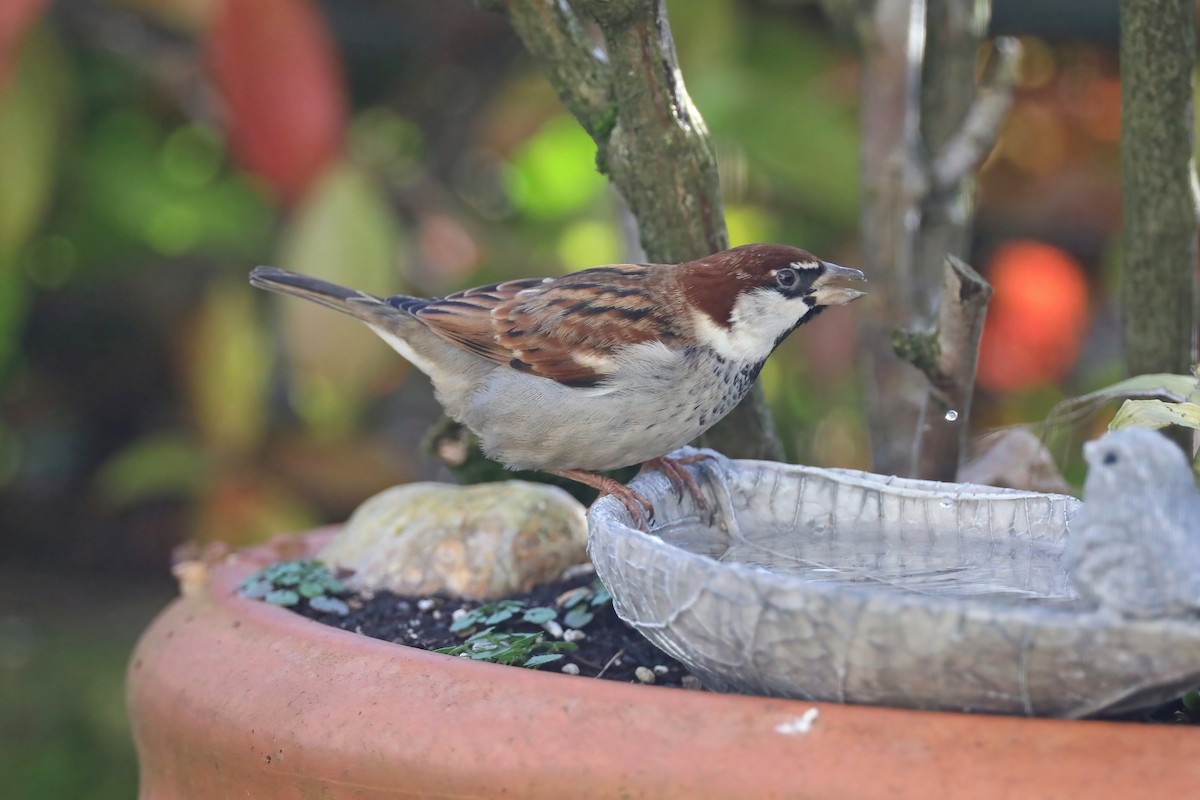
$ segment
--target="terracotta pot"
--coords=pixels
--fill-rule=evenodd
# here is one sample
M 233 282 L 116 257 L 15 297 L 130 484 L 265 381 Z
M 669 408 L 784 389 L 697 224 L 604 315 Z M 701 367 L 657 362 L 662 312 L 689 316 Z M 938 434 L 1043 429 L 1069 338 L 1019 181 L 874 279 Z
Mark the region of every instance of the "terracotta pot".
M 243 797 L 272 798 L 809 798 L 1108 798 L 1193 796 L 1200 782 L 1200 730 L 1175 726 L 1062 721 L 906 711 L 770 699 L 631 685 L 486 664 L 391 644 L 323 626 L 285 610 L 235 596 L 235 587 L 246 575 L 280 556 L 276 549 L 260 548 L 229 557 L 208 570 L 208 586 L 187 592 L 157 618 L 138 643 L 129 668 L 128 701 L 140 763 L 142 800 Z M 306 535 L 296 556 L 313 553 L 324 533 Z

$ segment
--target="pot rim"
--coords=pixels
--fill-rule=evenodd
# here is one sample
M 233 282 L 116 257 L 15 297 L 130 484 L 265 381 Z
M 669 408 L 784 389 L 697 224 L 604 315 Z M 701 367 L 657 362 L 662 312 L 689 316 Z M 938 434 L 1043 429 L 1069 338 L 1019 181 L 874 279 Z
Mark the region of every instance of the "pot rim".
M 290 798 L 321 790 L 329 797 L 390 798 L 413 796 L 628 797 L 742 798 L 746 797 L 881 798 L 1064 796 L 1069 793 L 1100 797 L 1136 796 L 1148 787 L 1185 796 L 1200 782 L 1200 730 L 1164 725 L 1037 719 L 902 710 L 722 694 L 612 682 L 477 662 L 385 642 L 317 623 L 288 610 L 236 595 L 236 586 L 250 573 L 281 557 L 310 557 L 334 530 L 327 528 L 307 533 L 288 547 L 277 542 L 231 555 L 210 566 L 208 585 L 174 602 L 148 629 L 131 657 L 128 705 L 142 766 L 142 800 L 175 800 L 219 787 L 229 794 L 257 786 L 250 796 Z

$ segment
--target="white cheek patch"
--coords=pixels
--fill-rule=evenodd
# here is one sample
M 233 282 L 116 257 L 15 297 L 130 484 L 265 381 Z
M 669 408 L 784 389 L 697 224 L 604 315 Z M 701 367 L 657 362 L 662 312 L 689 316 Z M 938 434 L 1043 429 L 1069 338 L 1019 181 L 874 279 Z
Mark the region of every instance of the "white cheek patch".
M 729 329 L 717 324 L 702 312 L 695 312 L 693 318 L 698 338 L 710 346 L 726 359 L 754 363 L 764 361 L 773 350 L 778 339 L 793 329 L 811 309 L 800 296 L 790 298 L 770 289 L 759 289 L 740 296 L 731 312 Z
M 707 314 L 701 311 L 694 311 L 692 317 L 698 340 L 712 348 L 722 356 L 728 359 L 736 358 L 733 354 L 735 349 L 730 331 L 714 322 Z

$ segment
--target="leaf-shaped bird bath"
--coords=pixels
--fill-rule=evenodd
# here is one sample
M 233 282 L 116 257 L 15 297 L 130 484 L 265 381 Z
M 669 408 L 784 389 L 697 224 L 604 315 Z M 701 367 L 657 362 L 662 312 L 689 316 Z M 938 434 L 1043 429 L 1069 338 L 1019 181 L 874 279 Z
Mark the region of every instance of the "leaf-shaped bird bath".
M 715 454 L 691 468 L 709 501 L 704 511 L 687 495 L 680 501 L 660 473 L 643 474 L 631 485 L 654 503 L 653 533 L 636 531 L 620 502 L 604 497 L 589 512 L 590 553 L 620 615 L 660 648 L 688 665 L 710 688 L 775 696 L 917 708 L 1071 717 L 1117 712 L 1162 703 L 1200 684 L 1200 622 L 1189 619 L 1131 620 L 1083 607 L 1061 562 L 1067 530 L 1081 503 L 1068 496 L 901 479 L 859 472 L 729 460 Z

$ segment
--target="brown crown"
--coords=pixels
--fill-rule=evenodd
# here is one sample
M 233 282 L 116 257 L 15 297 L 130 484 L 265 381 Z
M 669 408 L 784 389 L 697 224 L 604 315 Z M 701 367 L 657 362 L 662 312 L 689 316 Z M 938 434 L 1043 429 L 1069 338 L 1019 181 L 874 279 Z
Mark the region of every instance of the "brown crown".
M 689 303 L 706 314 L 717 324 L 728 326 L 734 305 L 739 295 L 743 292 L 773 284 L 773 272 L 794 262 L 819 262 L 817 258 L 807 251 L 792 246 L 775 244 L 749 244 L 727 250 L 681 265 L 678 281 Z

